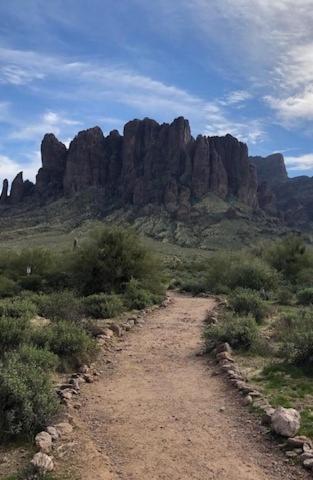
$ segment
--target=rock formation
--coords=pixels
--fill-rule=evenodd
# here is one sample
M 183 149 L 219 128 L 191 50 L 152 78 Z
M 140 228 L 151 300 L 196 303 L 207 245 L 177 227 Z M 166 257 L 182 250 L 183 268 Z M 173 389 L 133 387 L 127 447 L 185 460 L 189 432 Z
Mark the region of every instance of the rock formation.
M 230 135 L 223 137 L 214 137 L 198 136 L 195 140 L 191 135 L 189 122 L 181 116 L 169 124 L 160 124 L 151 119 L 135 120 L 126 123 L 122 137 L 117 131 L 112 131 L 106 138 L 99 126 L 78 133 L 71 143 L 68 150 L 53 134 L 46 134 L 41 144 L 42 166 L 37 174 L 35 188 L 24 182 L 21 173 L 13 180 L 10 197 L 3 189 L 3 203 L 7 200 L 12 204 L 17 204 L 32 192 L 38 198 L 45 201 L 52 200 L 63 195 L 72 196 L 89 188 L 94 187 L 102 190 L 107 202 L 143 207 L 149 204 L 162 205 L 171 213 L 182 215 L 188 214 L 192 204 L 211 192 L 225 199 L 232 197 L 254 208 L 258 206 L 257 193 L 257 181 L 255 169 L 248 160 L 248 147 Z
M 182 219 L 189 215 L 193 206 L 210 192 L 225 200 L 236 200 L 255 210 L 260 209 L 272 216 L 279 216 L 289 222 L 313 220 L 313 180 L 306 177 L 297 180 L 288 178 L 283 156 L 278 153 L 265 158 L 248 156 L 248 147 L 230 135 L 222 137 L 211 137 L 200 135 L 196 138 L 192 137 L 188 120 L 180 116 L 170 124 L 161 124 L 149 118 L 132 120 L 125 125 L 123 135 L 114 130 L 106 137 L 98 126 L 78 133 L 68 148 L 51 133 L 44 136 L 41 146 L 42 166 L 38 172 L 35 185 L 28 181 L 23 181 L 22 171 L 13 179 L 10 195 L 8 182 L 4 179 L 0 205 L 17 205 L 25 200 L 47 203 L 63 196 L 70 197 L 92 188 L 101 191 L 105 208 L 134 206 L 140 208 L 150 205 L 163 206 L 170 213 Z M 237 217 L 232 208 L 229 215 Z

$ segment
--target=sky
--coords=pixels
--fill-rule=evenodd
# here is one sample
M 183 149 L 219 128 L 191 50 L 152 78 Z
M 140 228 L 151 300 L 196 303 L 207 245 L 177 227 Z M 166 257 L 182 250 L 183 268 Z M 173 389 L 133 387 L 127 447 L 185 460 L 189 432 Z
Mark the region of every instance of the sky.
M 11 0 L 0 2 L 0 180 L 13 177 L 23 169 L 25 178 L 33 180 L 40 165 L 40 143 L 45 133 L 52 132 L 67 145 L 78 131 L 98 125 L 107 133 L 113 129 L 123 130 L 123 125 L 131 119 L 149 117 L 161 122 L 169 122 L 182 115 L 189 119 L 193 135 L 223 135 L 230 133 L 248 144 L 251 155 L 268 155 L 274 152 L 283 152 L 290 176 L 313 174 L 313 0 L 134 0 Z

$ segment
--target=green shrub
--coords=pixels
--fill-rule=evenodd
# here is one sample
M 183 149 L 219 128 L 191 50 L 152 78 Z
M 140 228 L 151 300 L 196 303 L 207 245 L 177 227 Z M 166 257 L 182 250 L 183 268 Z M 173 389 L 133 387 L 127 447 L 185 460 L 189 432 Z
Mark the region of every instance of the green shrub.
M 298 303 L 302 305 L 312 305 L 313 303 L 313 287 L 308 287 L 298 291 L 297 295 Z
M 60 357 L 62 364 L 65 368 L 69 366 L 76 367 L 82 364 L 87 363 L 95 356 L 97 350 L 95 341 L 80 327 L 73 323 L 66 321 L 59 321 L 59 322 L 44 328 L 35 331 L 32 336 L 32 340 L 35 345 L 41 348 L 46 348 Z
M 204 335 L 206 346 L 209 351 L 216 347 L 218 343 L 227 342 L 235 349 L 249 350 L 253 347 L 258 336 L 258 328 L 254 318 L 251 316 L 240 317 L 229 312 L 224 314 L 224 318 L 216 325 L 210 325 L 206 327 Z
M 53 391 L 51 382 L 46 372 L 32 364 L 21 363 L 19 356 L 12 353 L 4 359 L 0 366 L 0 434 L 2 438 L 13 436 L 20 434 L 29 435 L 33 435 L 45 427 L 51 418 L 57 411 L 58 404 L 56 396 Z
M 238 314 L 242 315 L 246 315 L 251 314 L 259 324 L 267 315 L 269 310 L 267 304 L 262 300 L 257 292 L 252 290 L 244 289 L 238 289 L 230 296 L 229 303 L 231 308 Z
M 3 316 L 14 318 L 25 318 L 30 319 L 34 317 L 38 312 L 36 304 L 29 299 L 25 298 L 20 298 L 4 299 L 0 300 L 0 317 Z
M 313 315 L 311 311 L 303 310 L 297 310 L 291 313 L 282 315 L 276 325 L 277 337 L 281 345 L 280 353 L 285 359 L 287 361 L 297 366 L 312 368 L 313 364 Z
M 263 289 L 268 292 L 276 288 L 278 279 L 277 274 L 272 268 L 261 259 L 254 257 L 247 253 L 243 254 L 222 252 L 214 255 L 206 261 L 204 275 L 206 287 L 206 291 L 214 293 L 227 293 L 236 288 L 242 288 L 255 290 L 259 291 Z
M 30 364 L 43 370 L 47 372 L 55 370 L 57 368 L 59 361 L 57 355 L 48 350 L 44 348 L 38 348 L 32 345 L 26 344 L 25 345 L 21 345 L 19 349 L 15 351 L 16 358 L 23 364 Z
M 28 319 L 24 318 L 11 318 L 2 316 L 0 319 L 0 354 L 2 354 L 8 350 L 15 348 L 24 343 L 28 340 L 29 336 L 30 328 L 30 323 Z
M 5 275 L 0 275 L 0 298 L 10 297 L 15 295 L 18 291 L 18 287 L 15 281 L 4 276 Z
M 306 270 L 313 267 L 313 257 L 306 247 L 304 241 L 300 236 L 295 235 L 291 235 L 280 241 L 276 242 L 263 253 L 270 265 L 283 275 L 288 280 L 292 283 L 296 283 L 298 278 L 303 270 Z
M 277 302 L 282 305 L 291 305 L 293 304 L 294 296 L 293 292 L 290 288 L 286 287 L 282 287 L 277 290 L 276 297 Z
M 33 301 L 36 301 L 38 308 L 38 313 L 42 316 L 51 320 L 66 320 L 75 322 L 80 320 L 82 316 L 83 312 L 83 308 L 81 300 L 71 291 L 66 290 L 61 292 L 56 292 L 49 294 L 38 295 L 37 297 L 33 297 Z
M 127 285 L 124 298 L 125 298 L 125 303 L 129 309 L 142 309 L 146 307 L 146 306 L 150 306 L 158 302 L 162 298 L 154 294 L 143 288 L 140 282 L 135 279 L 131 279 Z
M 124 307 L 123 303 L 121 299 L 118 295 L 100 293 L 88 296 L 83 300 L 84 310 L 87 315 L 93 318 L 99 319 L 102 318 L 112 318 L 119 314 L 123 311 Z
M 161 270 L 157 261 L 141 243 L 139 239 L 133 232 L 116 228 L 101 228 L 93 232 L 89 240 L 73 253 L 72 260 L 72 276 L 74 284 L 79 291 L 85 295 L 97 293 L 110 293 L 113 291 L 119 293 L 123 293 L 128 282 L 133 278 L 137 279 L 144 284 L 146 289 L 155 293 L 161 293 L 164 289 L 161 281 L 162 277 Z

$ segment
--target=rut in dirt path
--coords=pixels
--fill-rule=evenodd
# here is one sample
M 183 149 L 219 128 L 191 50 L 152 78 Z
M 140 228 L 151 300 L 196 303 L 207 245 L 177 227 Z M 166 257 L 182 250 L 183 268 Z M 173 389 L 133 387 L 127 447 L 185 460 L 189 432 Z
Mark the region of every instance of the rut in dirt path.
M 208 367 L 207 359 L 195 356 L 200 347 L 202 322 L 208 309 L 213 308 L 214 300 L 174 295 L 173 301 L 167 309 L 160 309 L 151 314 L 143 328 L 134 330 L 126 339 L 122 351 L 118 354 L 116 365 L 110 373 L 106 374 L 86 392 L 86 402 L 80 413 L 82 422 L 98 451 L 104 451 L 106 460 L 97 464 L 97 468 L 92 470 L 86 457 L 80 476 L 89 480 L 191 480 L 217 479 L 222 480 L 281 480 L 309 478 L 304 471 L 286 464 L 283 456 L 275 445 L 263 435 L 247 411 L 241 407 L 239 399 L 221 377 L 212 375 L 213 367 Z

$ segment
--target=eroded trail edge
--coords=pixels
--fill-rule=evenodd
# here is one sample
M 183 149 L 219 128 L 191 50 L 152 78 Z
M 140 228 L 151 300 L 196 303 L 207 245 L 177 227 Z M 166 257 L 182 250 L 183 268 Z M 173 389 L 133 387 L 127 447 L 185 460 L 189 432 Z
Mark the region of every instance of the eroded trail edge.
M 207 311 L 214 307 L 214 300 L 173 294 L 169 307 L 151 312 L 142 328 L 137 327 L 124 338 L 120 345 L 122 350 L 103 354 L 100 364 L 103 373 L 97 382 L 89 386 L 82 394 L 82 407 L 75 417 L 77 426 L 73 462 L 78 478 L 93 480 L 196 480 L 211 479 L 228 480 L 303 479 L 310 478 L 306 472 L 299 467 L 290 465 L 279 450 L 264 433 L 247 410 L 240 405 L 238 394 L 233 391 L 216 372 L 214 365 L 208 365 L 208 358 L 195 356 L 201 347 L 201 337 L 202 323 Z

